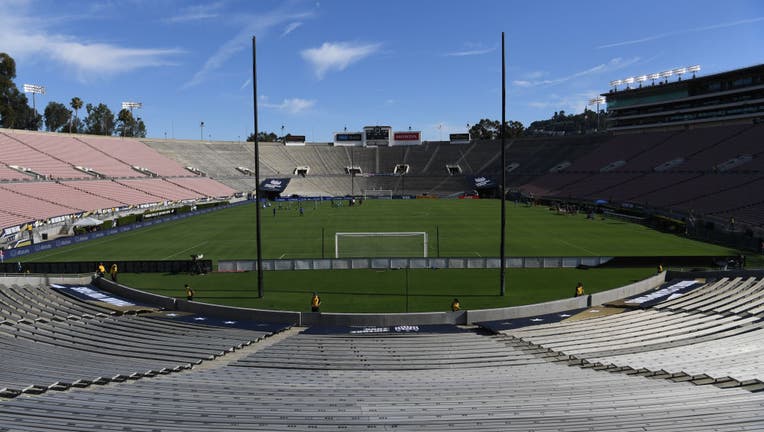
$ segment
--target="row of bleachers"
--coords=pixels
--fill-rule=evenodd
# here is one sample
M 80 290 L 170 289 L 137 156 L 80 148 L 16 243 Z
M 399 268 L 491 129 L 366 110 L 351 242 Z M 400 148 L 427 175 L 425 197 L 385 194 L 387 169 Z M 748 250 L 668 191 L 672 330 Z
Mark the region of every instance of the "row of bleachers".
M 737 385 L 747 385 L 753 380 L 764 384 L 764 369 L 758 359 L 764 351 L 762 337 L 764 326 L 760 316 L 764 311 L 764 280 L 754 277 L 735 277 L 710 281 L 680 296 L 673 297 L 644 310 L 636 310 L 592 319 L 543 325 L 504 331 L 505 334 L 544 350 L 549 350 L 549 355 L 565 361 L 573 358 L 608 370 L 639 373 L 646 368 L 643 374 L 658 373 L 699 383 L 728 383 L 733 380 Z
M 114 180 L 93 180 L 89 181 L 66 181 L 61 183 L 78 190 L 119 202 L 128 205 L 137 205 L 165 201 L 162 197 L 152 195 L 144 191 L 130 188 Z
M 28 134 L 18 136 L 22 141 L 40 151 L 67 163 L 76 166 L 86 167 L 94 170 L 102 175 L 109 177 L 145 177 L 144 175 L 132 169 L 131 166 L 110 156 L 97 147 L 88 144 L 80 138 L 72 137 L 61 134 Z M 126 140 L 121 145 L 128 145 L 139 142 L 131 140 Z
M 33 221 L 35 218 L 31 216 L 26 216 L 19 214 L 11 213 L 0 209 L 0 227 L 7 227 L 16 226 Z
M 764 395 L 737 389 L 722 389 L 712 386 L 697 386 L 579 368 L 543 360 L 523 348 L 505 345 L 502 340 L 469 332 L 427 333 L 415 334 L 339 336 L 292 334 L 235 362 L 225 363 L 225 357 L 215 360 L 220 366 L 139 380 L 132 383 L 19 398 L 0 403 L 0 423 L 12 421 L 15 428 L 32 431 L 58 429 L 82 430 L 113 429 L 184 431 L 219 430 L 285 430 L 310 431 L 383 429 L 388 430 L 476 431 L 580 430 L 659 431 L 704 430 L 710 427 L 722 431 L 755 429 L 763 419 Z
M 173 160 L 163 156 L 156 151 L 139 140 L 135 139 L 125 139 L 109 137 L 103 137 L 91 135 L 78 136 L 78 139 L 94 147 L 115 159 L 131 166 L 138 166 L 149 170 L 159 176 L 185 176 L 189 174 L 187 170 L 177 162 Z
M 48 287 L 25 285 L 0 285 L 0 348 L 3 354 L 3 367 L 0 371 L 0 396 L 13 397 L 23 393 L 40 393 L 50 390 L 61 390 L 149 377 L 187 369 L 206 360 L 211 360 L 248 345 L 267 335 L 271 331 L 257 331 L 201 325 L 133 315 L 116 316 L 115 310 L 104 307 L 104 303 L 93 304 L 73 299 Z M 144 311 L 152 308 L 142 307 Z
M 168 178 L 167 181 L 198 193 L 197 197 L 228 197 L 233 195 L 238 191 L 217 181 L 204 177 L 185 177 L 181 178 Z
M 126 204 L 115 200 L 78 190 L 61 183 L 49 182 L 34 182 L 28 183 L 13 183 L 2 185 L 0 187 L 12 191 L 42 200 L 84 211 L 89 211 L 108 208 L 120 207 Z
M 56 159 L 49 155 L 39 151 L 30 145 L 25 144 L 23 140 L 32 135 L 15 132 L 11 134 L 6 132 L 0 132 L 0 162 L 7 166 L 16 166 L 30 169 L 40 175 L 53 178 L 91 178 L 91 176 L 75 169 L 72 165 L 62 160 Z
M 32 220 L 44 220 L 52 217 L 79 213 L 80 210 L 72 206 L 67 206 L 54 203 L 50 201 L 21 194 L 5 188 L 0 188 L 0 200 L 6 210 L 20 216 L 25 216 Z
M 33 176 L 23 173 L 7 167 L 6 165 L 0 164 L 0 181 L 14 181 L 33 180 L 34 178 Z
M 188 189 L 166 180 L 148 179 L 128 179 L 116 181 L 119 183 L 133 189 L 142 191 L 154 196 L 160 197 L 164 200 L 174 201 L 195 199 L 203 196 L 199 193 Z

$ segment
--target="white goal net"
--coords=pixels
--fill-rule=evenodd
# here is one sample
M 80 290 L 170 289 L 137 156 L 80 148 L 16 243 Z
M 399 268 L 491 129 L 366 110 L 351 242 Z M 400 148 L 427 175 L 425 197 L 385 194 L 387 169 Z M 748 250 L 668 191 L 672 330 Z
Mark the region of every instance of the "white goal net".
M 366 199 L 370 198 L 381 199 L 392 199 L 393 191 L 384 189 L 373 189 L 371 190 L 363 190 L 363 197 Z
M 384 257 L 428 257 L 428 232 L 336 232 L 335 237 L 335 258 Z

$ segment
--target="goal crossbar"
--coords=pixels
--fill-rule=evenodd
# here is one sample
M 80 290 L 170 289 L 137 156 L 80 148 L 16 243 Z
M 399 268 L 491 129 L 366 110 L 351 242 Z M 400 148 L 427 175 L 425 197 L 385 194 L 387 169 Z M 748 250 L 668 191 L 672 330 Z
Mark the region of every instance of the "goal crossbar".
M 335 258 L 339 258 L 339 238 L 342 237 L 412 237 L 419 236 L 423 237 L 423 257 L 427 257 L 428 245 L 428 232 L 335 232 Z

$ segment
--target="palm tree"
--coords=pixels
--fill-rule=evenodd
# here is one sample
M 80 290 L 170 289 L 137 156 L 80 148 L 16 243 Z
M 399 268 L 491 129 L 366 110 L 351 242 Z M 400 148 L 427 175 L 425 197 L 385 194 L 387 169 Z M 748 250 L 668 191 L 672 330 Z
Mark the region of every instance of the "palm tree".
M 79 124 L 78 119 L 78 110 L 82 108 L 83 104 L 83 102 L 79 97 L 75 97 L 71 99 L 70 105 L 75 111 L 75 121 L 78 125 Z M 71 122 L 69 130 L 70 134 L 72 132 L 71 127 Z

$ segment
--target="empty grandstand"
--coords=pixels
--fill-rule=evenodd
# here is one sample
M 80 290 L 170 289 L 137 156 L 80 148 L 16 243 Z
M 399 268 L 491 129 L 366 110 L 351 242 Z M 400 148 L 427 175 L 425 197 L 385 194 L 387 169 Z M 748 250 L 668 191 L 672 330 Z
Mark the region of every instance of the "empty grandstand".
M 85 283 L 44 285 L 43 280 L 17 278 L 0 287 L 3 320 L 0 334 L 4 366 L 0 379 L 0 424 L 27 431 L 119 429 L 142 430 L 356 430 L 360 429 L 433 430 L 755 430 L 763 420 L 762 370 L 757 358 L 762 349 L 759 309 L 764 285 L 754 273 L 736 278 L 686 275 L 654 290 L 624 299 L 613 306 L 600 306 L 582 311 L 486 322 L 480 327 L 409 325 L 390 327 L 290 327 L 290 323 L 268 324 L 184 313 L 185 303 L 178 304 L 179 311 L 159 309 L 105 293 Z

